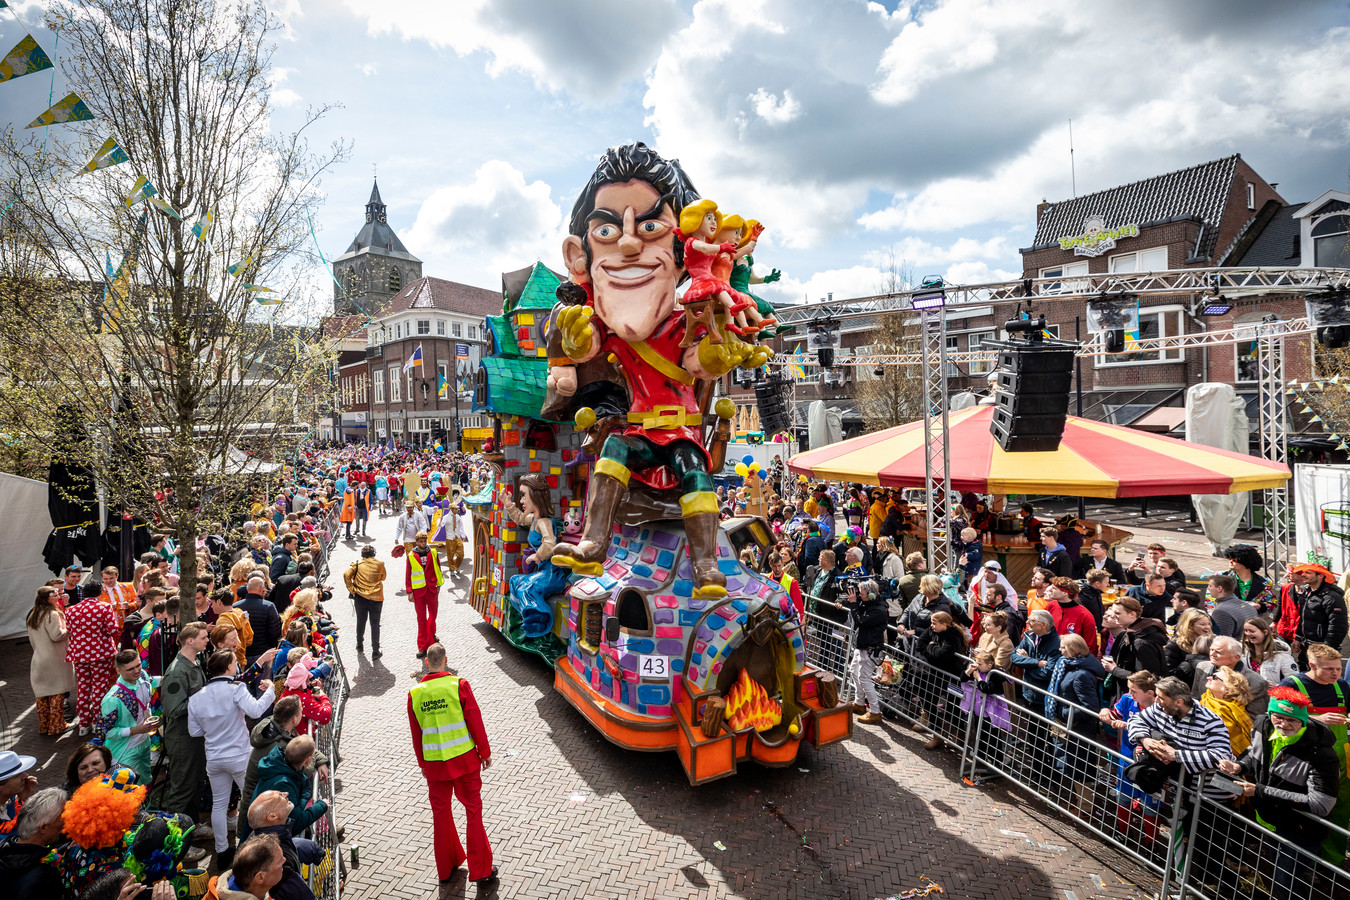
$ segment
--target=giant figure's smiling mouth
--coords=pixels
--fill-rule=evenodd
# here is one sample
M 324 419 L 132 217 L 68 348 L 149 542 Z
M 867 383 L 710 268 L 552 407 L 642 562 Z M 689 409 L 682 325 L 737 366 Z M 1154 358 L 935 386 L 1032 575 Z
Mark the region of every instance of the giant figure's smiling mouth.
M 657 268 L 656 266 L 629 265 L 624 267 L 612 269 L 605 266 L 605 272 L 611 280 L 622 282 L 635 282 L 646 278 L 654 274 Z

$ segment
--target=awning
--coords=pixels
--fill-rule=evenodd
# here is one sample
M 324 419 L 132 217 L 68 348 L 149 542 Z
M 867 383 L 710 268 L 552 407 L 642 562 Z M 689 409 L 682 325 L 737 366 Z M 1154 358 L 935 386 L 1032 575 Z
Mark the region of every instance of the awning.
M 1184 407 L 1165 406 L 1156 408 L 1133 421 L 1130 427 L 1144 431 L 1165 434 L 1185 425 L 1186 411 Z
M 1113 498 L 1202 494 L 1226 494 L 1281 486 L 1291 477 L 1287 466 L 1272 461 L 1070 416 L 1058 451 L 1009 453 L 1000 448 L 989 430 L 995 407 L 984 406 L 954 412 L 949 415 L 950 478 L 953 491 L 1006 494 L 1041 494 Z M 787 460 L 790 471 L 813 478 L 904 488 L 924 486 L 927 440 L 922 420 L 802 453 Z

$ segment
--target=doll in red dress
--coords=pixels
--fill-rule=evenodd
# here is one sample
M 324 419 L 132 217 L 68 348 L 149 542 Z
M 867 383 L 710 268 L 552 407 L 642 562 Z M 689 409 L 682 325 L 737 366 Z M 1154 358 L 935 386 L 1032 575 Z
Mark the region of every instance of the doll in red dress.
M 721 268 L 728 274 L 739 250 L 733 241 L 718 244 L 710 242 L 722 226 L 722 216 L 713 200 L 701 199 L 684 207 L 679 218 L 680 232 L 684 237 L 684 263 L 692 281 L 681 299 L 684 305 L 707 299 L 715 299 L 729 318 L 727 328 L 739 335 L 753 334 L 760 330 L 761 317 L 753 301 L 731 287 L 725 277 L 719 279 L 714 269 Z

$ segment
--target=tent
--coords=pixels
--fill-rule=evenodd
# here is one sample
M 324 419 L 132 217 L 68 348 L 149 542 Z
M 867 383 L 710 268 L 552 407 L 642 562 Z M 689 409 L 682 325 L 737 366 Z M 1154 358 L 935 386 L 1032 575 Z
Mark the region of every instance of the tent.
M 949 416 L 950 479 L 953 491 L 1000 494 L 1046 494 L 1090 497 L 1119 498 L 1195 494 L 1224 494 L 1278 487 L 1292 476 L 1284 464 L 1095 421 L 1069 416 L 1059 450 L 1046 452 L 1008 452 L 1001 449 L 989 429 L 996 407 L 983 406 L 952 412 Z M 922 420 L 805 452 L 788 460 L 789 471 L 813 478 L 904 488 L 925 486 L 925 436 Z
M 43 557 L 44 544 L 53 527 L 48 507 L 48 485 L 44 482 L 0 472 L 0 501 L 6 513 L 0 519 L 0 546 L 5 549 L 0 555 L 0 637 L 26 634 L 24 621 L 33 604 L 37 589 L 53 576 Z M 26 679 L 22 690 L 27 690 Z

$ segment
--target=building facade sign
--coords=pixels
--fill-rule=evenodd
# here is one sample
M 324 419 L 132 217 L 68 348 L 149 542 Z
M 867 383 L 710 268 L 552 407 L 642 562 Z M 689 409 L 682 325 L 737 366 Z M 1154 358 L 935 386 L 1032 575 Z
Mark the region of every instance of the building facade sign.
M 1081 235 L 1059 238 L 1059 244 L 1062 250 L 1072 250 L 1076 256 L 1096 257 L 1116 247 L 1117 240 L 1127 238 L 1138 237 L 1140 232 L 1138 224 L 1130 224 L 1111 229 L 1105 229 L 1105 220 L 1099 216 L 1089 216 L 1084 221 L 1084 231 Z

